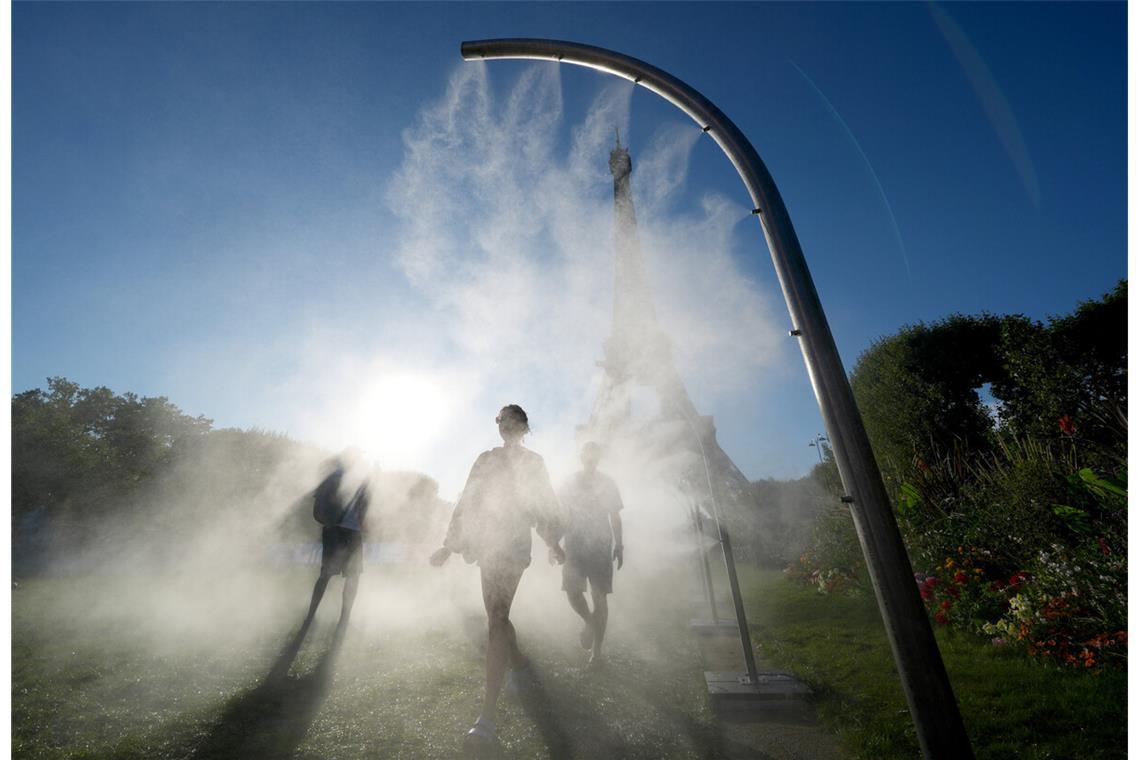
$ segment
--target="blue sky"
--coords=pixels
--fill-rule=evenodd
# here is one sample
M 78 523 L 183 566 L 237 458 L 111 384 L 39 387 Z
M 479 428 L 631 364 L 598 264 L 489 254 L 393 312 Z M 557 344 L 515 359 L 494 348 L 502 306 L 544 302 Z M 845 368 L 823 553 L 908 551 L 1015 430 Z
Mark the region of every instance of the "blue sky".
M 466 76 L 501 110 L 539 63 L 464 64 L 457 53 L 461 40 L 510 36 L 553 37 L 609 47 L 648 61 L 698 88 L 738 124 L 768 165 L 790 211 L 846 366 L 875 339 L 909 323 L 960 313 L 1062 314 L 1126 276 L 1126 11 L 1124 3 L 904 4 L 763 4 L 15 3 L 12 8 L 12 387 L 18 393 L 59 374 L 85 385 L 168 397 L 189 413 L 207 415 L 219 426 L 261 427 L 337 447 L 367 429 L 381 463 L 425 469 L 448 485 L 462 479 L 456 464 L 493 442 L 493 430 L 458 422 L 455 407 L 425 412 L 437 397 L 473 404 L 488 421 L 504 392 L 545 414 L 547 439 L 582 415 L 581 400 L 542 373 L 518 366 L 512 383 L 463 396 L 456 388 L 490 382 L 481 365 L 496 356 L 455 326 L 483 306 L 457 297 L 455 287 L 413 282 L 405 252 L 425 240 L 393 185 L 423 169 L 408 147 L 429 138 L 426 118 Z M 602 99 L 623 119 L 636 168 L 680 154 L 675 172 L 641 176 L 680 180 L 645 210 L 646 240 L 684 239 L 689 229 L 714 237 L 724 276 L 737 290 L 677 290 L 681 368 L 698 408 L 716 417 L 721 443 L 750 477 L 801 475 L 816 459 L 807 443 L 822 428 L 798 350 L 773 338 L 788 322 L 758 226 L 747 214 L 747 196 L 727 160 L 672 107 L 645 91 L 623 92 L 597 72 L 564 66 L 536 90 L 559 101 L 541 156 L 563 171 L 570 166 L 573 141 Z M 437 161 L 423 184 L 443 206 L 476 215 L 483 206 L 446 188 L 446 165 Z M 709 363 L 709 353 L 735 354 L 714 341 L 686 352 L 685 339 L 741 329 L 741 350 L 766 354 Z M 605 206 L 605 152 L 595 182 L 581 185 L 582 203 Z M 679 251 L 661 299 L 692 265 Z M 459 240 L 464 230 L 433 217 L 432 233 Z M 407 428 L 422 422 L 433 440 L 413 441 Z M 541 299 L 520 314 L 533 323 L 543 311 Z M 708 322 L 692 308 L 710 302 Z

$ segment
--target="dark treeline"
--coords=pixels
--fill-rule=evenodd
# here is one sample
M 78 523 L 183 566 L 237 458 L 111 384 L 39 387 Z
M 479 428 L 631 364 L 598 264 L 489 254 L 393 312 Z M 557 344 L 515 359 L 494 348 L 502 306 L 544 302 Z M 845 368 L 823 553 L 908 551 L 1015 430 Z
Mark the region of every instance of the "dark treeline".
M 936 462 L 957 449 L 977 454 L 994 452 L 1003 438 L 1079 439 L 1087 463 L 1112 470 L 1123 465 L 1127 392 L 1127 285 L 1122 280 L 1114 290 L 1099 300 L 1081 303 L 1072 314 L 1040 322 L 1018 315 L 952 316 L 935 323 L 909 326 L 875 343 L 859 357 L 850 381 L 885 477 L 894 484 L 913 478 L 915 464 Z M 990 407 L 978 391 L 987 386 L 996 404 Z
M 909 326 L 874 343 L 857 361 L 850 380 L 916 570 L 916 580 L 936 622 L 984 633 L 1000 646 L 1016 642 L 1032 652 L 1088 668 L 1123 655 L 1126 623 L 1127 521 L 1127 285 L 1123 280 L 1105 297 L 1079 304 L 1072 313 L 1040 322 L 1018 315 L 954 315 L 934 323 Z M 861 586 L 861 558 L 849 517 L 836 509 L 817 524 L 813 543 L 793 571 L 826 590 Z
M 93 556 L 167 568 L 208 555 L 230 562 L 263 558 L 265 545 L 316 540 L 308 495 L 332 452 L 261 430 L 214 429 L 210 419 L 186 415 L 166 398 L 116 394 L 106 387 L 83 388 L 66 378 L 48 378 L 47 387 L 18 393 L 12 398 L 12 515 L 14 572 L 24 574 L 91 563 Z M 382 507 L 383 525 L 380 538 L 418 542 L 446 515 L 447 505 L 438 499 L 436 481 L 416 472 L 375 472 L 372 481 Z

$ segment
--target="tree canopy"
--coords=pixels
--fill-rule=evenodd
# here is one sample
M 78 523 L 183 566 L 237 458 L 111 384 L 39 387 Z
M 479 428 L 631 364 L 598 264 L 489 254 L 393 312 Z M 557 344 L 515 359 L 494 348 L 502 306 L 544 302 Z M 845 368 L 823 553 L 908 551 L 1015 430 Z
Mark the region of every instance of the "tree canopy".
M 307 494 L 314 488 L 329 453 L 279 434 L 260 430 L 215 429 L 210 419 L 185 414 L 165 397 L 141 397 L 133 393 L 116 394 L 106 387 L 84 388 L 66 378 L 52 377 L 44 388 L 21 392 L 12 397 L 12 513 L 14 564 L 21 573 L 38 571 L 57 557 L 87 552 L 113 553 L 129 543 L 132 553 L 149 552 L 156 566 L 177 562 L 187 553 L 256 557 L 263 548 L 276 542 L 313 542 L 317 535 Z M 426 539 L 448 512 L 433 479 L 417 472 L 374 472 L 370 473 L 380 539 L 416 542 Z
M 1016 436 L 1059 436 L 1079 429 L 1083 438 L 1103 448 L 1118 449 L 1123 443 L 1124 412 L 1127 394 L 1126 281 L 1100 299 L 1082 303 L 1070 314 L 1040 322 L 1021 315 L 954 315 L 930 324 L 917 323 L 879 340 L 859 357 L 850 381 L 873 447 L 888 481 L 960 448 L 986 452 L 995 432 Z M 983 397 L 987 387 L 992 399 Z

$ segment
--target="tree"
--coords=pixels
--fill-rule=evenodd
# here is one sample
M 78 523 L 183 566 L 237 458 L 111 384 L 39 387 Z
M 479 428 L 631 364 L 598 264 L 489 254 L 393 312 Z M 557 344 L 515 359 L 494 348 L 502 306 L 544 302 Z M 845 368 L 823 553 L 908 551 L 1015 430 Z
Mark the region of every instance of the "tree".
M 898 487 L 923 466 L 966 452 L 966 459 L 991 451 L 995 430 L 1008 436 L 1052 438 L 1077 433 L 1104 452 L 1102 460 L 1122 459 L 1125 447 L 1127 387 L 1126 284 L 1123 280 L 1103 298 L 1080 303 L 1071 315 L 1052 318 L 1045 324 L 1020 315 L 954 315 L 934 323 L 906 326 L 894 335 L 880 339 L 859 357 L 851 377 L 851 386 L 887 484 Z M 977 391 L 988 383 L 997 402 L 996 417 L 986 406 Z
M 977 390 L 1003 376 L 1004 370 L 999 349 L 1002 333 L 1002 319 L 988 314 L 977 317 L 954 315 L 931 325 L 922 324 L 904 327 L 898 334 L 877 341 L 859 357 L 851 377 L 851 386 L 884 476 L 896 484 L 919 463 L 930 461 L 943 455 L 958 443 L 984 449 L 994 423 Z
M 1003 325 L 1000 347 L 1005 370 L 994 384 L 994 395 L 1001 400 L 1000 416 L 1004 430 L 1015 435 L 1054 438 L 1061 434 L 1077 435 L 1101 451 L 1101 458 L 1123 457 L 1126 436 L 1127 368 L 1127 285 L 1121 280 L 1114 290 L 1098 300 L 1082 302 L 1070 315 L 1052 318 L 1044 325 L 1021 316 L 1007 317 Z
M 86 390 L 61 376 L 47 379 L 47 389 L 34 389 L 15 395 L 12 400 L 12 511 L 14 526 L 30 514 L 39 513 L 76 520 L 95 517 L 115 509 L 136 487 L 152 478 L 181 448 L 210 430 L 211 420 L 185 415 L 164 397 L 141 398 L 131 393 L 116 395 L 104 386 Z

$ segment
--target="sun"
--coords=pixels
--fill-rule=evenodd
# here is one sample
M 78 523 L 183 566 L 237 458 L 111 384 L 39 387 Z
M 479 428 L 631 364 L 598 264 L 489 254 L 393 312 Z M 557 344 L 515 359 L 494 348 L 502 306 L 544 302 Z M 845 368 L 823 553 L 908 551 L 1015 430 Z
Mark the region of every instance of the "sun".
M 455 395 L 449 391 L 442 377 L 426 372 L 390 371 L 379 374 L 363 386 L 348 423 L 351 438 L 367 457 L 386 469 L 413 467 L 422 463 L 423 457 L 442 433 L 455 401 Z

